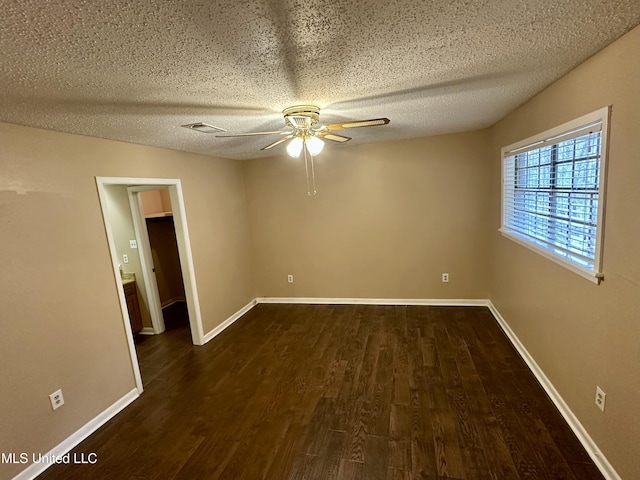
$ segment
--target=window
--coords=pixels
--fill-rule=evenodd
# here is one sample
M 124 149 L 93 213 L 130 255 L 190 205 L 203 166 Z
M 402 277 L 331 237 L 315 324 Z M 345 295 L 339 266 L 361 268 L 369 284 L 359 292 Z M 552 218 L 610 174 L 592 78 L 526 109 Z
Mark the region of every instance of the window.
M 609 108 L 604 108 L 573 121 L 502 149 L 502 234 L 583 276 L 597 283 L 603 276 L 601 272 L 601 253 L 603 228 L 606 142 Z

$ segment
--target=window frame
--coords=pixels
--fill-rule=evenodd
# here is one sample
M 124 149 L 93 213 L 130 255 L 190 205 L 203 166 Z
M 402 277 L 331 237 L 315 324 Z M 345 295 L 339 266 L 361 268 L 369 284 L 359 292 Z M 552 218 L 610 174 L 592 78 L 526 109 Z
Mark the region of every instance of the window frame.
M 597 284 L 605 277 L 602 271 L 602 262 L 605 216 L 607 164 L 608 151 L 609 121 L 611 106 L 607 106 L 558 126 L 545 131 L 502 148 L 501 155 L 501 225 L 499 230 L 503 236 L 533 251 L 579 275 Z M 563 141 L 563 137 L 590 124 L 595 124 L 601 122 L 601 144 L 599 172 L 597 221 L 595 239 L 595 256 L 593 262 L 593 269 L 580 265 L 554 252 L 554 248 L 534 242 L 533 239 L 511 229 L 506 226 L 505 185 L 505 175 L 506 159 L 518 153 L 539 148 L 551 141 L 550 145 L 556 145 Z

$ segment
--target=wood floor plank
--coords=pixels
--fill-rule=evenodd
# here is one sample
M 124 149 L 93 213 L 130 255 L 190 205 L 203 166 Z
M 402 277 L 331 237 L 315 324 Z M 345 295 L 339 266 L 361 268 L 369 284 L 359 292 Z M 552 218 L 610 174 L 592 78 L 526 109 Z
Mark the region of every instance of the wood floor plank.
M 318 456 L 299 453 L 296 457 L 293 463 L 290 474 L 287 478 L 290 480 L 309 480 L 314 469 L 318 461 Z
M 363 473 L 363 464 L 358 462 L 354 462 L 346 459 L 341 459 L 338 475 L 339 480 L 364 480 Z
M 538 479 L 542 480 L 552 478 L 541 457 L 541 451 L 538 449 L 530 449 L 530 443 L 526 434 L 521 428 L 516 415 L 510 406 L 508 398 L 501 396 L 492 396 L 491 400 L 493 412 L 506 442 L 520 478 L 525 478 Z
M 300 450 L 302 436 L 304 432 L 305 428 L 297 425 L 290 425 L 279 447 L 275 453 L 274 459 L 269 468 L 264 478 L 271 479 L 286 479 L 289 475 L 294 461 Z
M 187 431 L 162 431 L 155 435 L 153 439 L 147 439 L 146 448 L 140 451 L 135 466 L 130 470 L 133 475 L 138 475 L 149 480 L 163 480 L 167 478 L 174 478 L 190 457 L 203 441 L 205 437 L 198 437 L 194 436 Z
M 411 403 L 410 407 L 411 421 L 410 442 L 411 440 L 411 473 L 414 478 L 424 478 L 437 475 L 437 462 L 435 440 L 431 423 L 428 406 L 424 403 L 419 390 L 411 390 Z
M 341 461 L 341 456 L 343 452 L 347 436 L 346 432 L 342 431 L 330 430 L 327 439 L 325 446 L 319 457 L 321 460 L 316 466 L 316 470 L 312 473 L 311 478 L 325 479 L 330 480 L 339 479 L 339 473 Z
M 378 359 L 376 373 L 372 395 L 371 409 L 369 419 L 369 430 L 369 434 L 389 437 L 389 429 L 391 402 L 393 397 L 393 382 L 389 380 L 392 378 L 392 353 L 387 346 L 382 346 L 378 353 Z
M 352 421 L 348 431 L 349 435 L 348 440 L 348 447 L 344 458 L 354 462 L 364 463 L 365 442 L 368 431 L 369 412 L 370 408 L 369 401 L 361 397 L 354 401 L 355 405 L 353 410 Z
M 493 414 L 487 413 L 480 413 L 473 415 L 476 419 L 476 424 L 479 425 L 478 433 L 490 474 L 489 478 L 497 480 L 503 480 L 516 479 L 520 478 L 508 445 L 503 435 L 500 427 Z
M 453 414 L 451 411 L 436 410 L 431 412 L 430 417 L 434 438 L 437 472 L 439 476 L 458 478 L 462 479 L 466 477 L 462 457 L 462 453 L 457 439 L 456 426 Z
M 403 405 L 392 404 L 390 409 L 389 430 L 389 438 L 392 440 L 403 440 L 407 438 L 405 434 L 411 430 L 411 419 L 409 406 Z
M 393 358 L 392 362 L 393 368 L 393 404 L 409 406 L 410 401 L 410 390 L 411 386 L 410 377 L 409 362 L 407 352 L 407 341 L 405 336 L 394 335 L 393 342 Z
M 363 468 L 363 474 L 365 479 L 386 479 L 389 456 L 389 443 L 387 438 L 373 435 L 367 435 L 365 442 L 365 454 Z
M 138 339 L 137 348 L 145 390 L 141 397 L 72 450 L 78 454 L 94 452 L 99 456 L 96 465 L 52 465 L 39 479 L 82 480 L 189 480 L 197 478 L 223 480 L 339 479 L 344 480 L 519 480 L 532 479 L 603 480 L 602 475 L 485 307 L 454 307 L 270 304 L 259 304 L 205 346 L 192 346 L 185 307 L 177 305 L 166 311 L 167 333 Z
M 411 444 L 409 440 L 391 440 L 389 443 L 389 451 L 388 468 L 393 468 L 406 473 L 408 475 L 411 471 Z
M 478 419 L 471 413 L 467 404 L 467 393 L 463 390 L 459 389 L 448 391 L 453 411 L 458 439 L 458 443 L 462 458 L 462 462 L 466 474 L 466 478 L 491 478 L 491 470 L 487 461 L 479 433 L 481 426 L 477 421 Z

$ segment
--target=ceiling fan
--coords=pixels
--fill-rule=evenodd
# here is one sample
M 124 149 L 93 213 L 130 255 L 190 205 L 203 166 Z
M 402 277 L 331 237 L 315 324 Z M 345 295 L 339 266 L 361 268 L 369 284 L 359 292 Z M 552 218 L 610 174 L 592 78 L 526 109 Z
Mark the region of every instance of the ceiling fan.
M 313 195 L 317 193 L 315 187 L 315 176 L 313 158 L 321 152 L 324 146 L 323 139 L 339 143 L 350 141 L 350 137 L 335 133 L 336 130 L 385 125 L 391 121 L 387 118 L 382 118 L 352 121 L 325 125 L 319 122 L 320 112 L 319 107 L 311 105 L 298 105 L 286 108 L 283 112 L 286 130 L 229 134 L 216 134 L 215 137 L 234 137 L 268 135 L 281 135 L 279 139 L 265 146 L 260 150 L 267 150 L 289 141 L 286 152 L 292 157 L 297 158 L 304 153 L 307 176 L 308 195 L 311 195 L 309 172 L 311 170 L 311 182 L 313 186 Z

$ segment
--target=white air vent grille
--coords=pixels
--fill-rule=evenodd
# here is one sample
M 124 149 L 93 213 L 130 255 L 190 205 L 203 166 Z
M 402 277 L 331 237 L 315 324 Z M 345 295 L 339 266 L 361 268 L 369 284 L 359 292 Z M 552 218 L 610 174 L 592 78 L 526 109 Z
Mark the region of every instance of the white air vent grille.
M 184 125 L 182 127 L 197 131 L 203 133 L 213 133 L 224 132 L 227 130 L 201 122 L 197 122 L 199 123 L 195 123 Z

